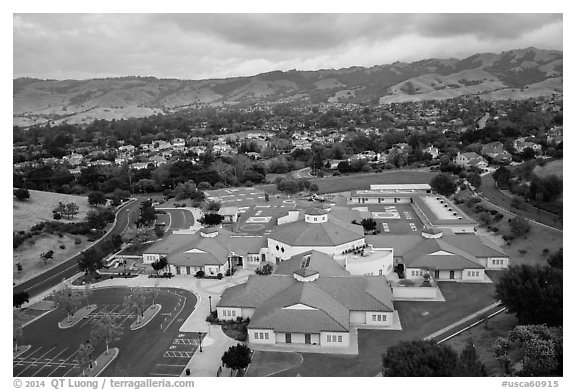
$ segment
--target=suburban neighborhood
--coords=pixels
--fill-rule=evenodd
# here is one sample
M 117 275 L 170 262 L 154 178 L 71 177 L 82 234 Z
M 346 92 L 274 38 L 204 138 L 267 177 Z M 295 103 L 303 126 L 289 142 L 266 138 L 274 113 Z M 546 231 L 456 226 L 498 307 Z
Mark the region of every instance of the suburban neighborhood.
M 178 380 L 186 387 L 194 387 L 193 377 L 365 377 L 378 382 L 389 377 L 505 377 L 514 379 L 529 377 L 563 379 L 563 127 L 562 50 L 527 48 L 493 53 L 476 52 L 465 58 L 430 59 L 337 69 L 285 70 L 203 79 L 133 76 L 62 80 L 15 74 L 12 159 L 13 225 L 13 375 L 15 387 L 21 378 L 132 377 Z M 25 15 L 14 15 L 19 35 Z M 268 30 L 255 22 L 256 31 Z

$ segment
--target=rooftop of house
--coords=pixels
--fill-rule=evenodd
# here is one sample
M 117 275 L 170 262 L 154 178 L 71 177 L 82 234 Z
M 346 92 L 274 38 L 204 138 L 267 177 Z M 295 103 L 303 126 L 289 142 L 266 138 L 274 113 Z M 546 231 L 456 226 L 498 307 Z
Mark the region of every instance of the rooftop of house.
M 311 250 L 294 256 L 288 260 L 280 262 L 275 269 L 274 273 L 278 275 L 289 275 L 303 268 L 308 268 L 317 271 L 324 276 L 346 276 L 350 274 L 334 260 L 332 256 L 315 250 Z
M 217 307 L 251 307 L 255 309 L 248 328 L 273 329 L 280 332 L 293 332 L 318 333 L 324 331 L 348 331 L 350 327 L 350 311 L 371 311 L 392 312 L 394 309 L 392 301 L 392 292 L 385 278 L 381 277 L 352 276 L 340 277 L 320 277 L 312 282 L 299 282 L 293 276 L 281 275 L 258 276 L 252 275 L 245 284 L 227 289 L 223 294 Z

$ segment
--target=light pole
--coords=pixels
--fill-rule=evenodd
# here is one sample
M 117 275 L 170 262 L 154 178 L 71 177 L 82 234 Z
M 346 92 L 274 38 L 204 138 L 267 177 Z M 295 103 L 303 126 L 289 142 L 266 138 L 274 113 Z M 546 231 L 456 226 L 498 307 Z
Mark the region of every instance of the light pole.
M 199 344 L 199 351 L 202 352 L 202 333 L 200 332 L 198 332 Z
M 210 313 L 212 313 L 211 304 L 211 296 L 207 297 L 209 298 L 209 307 Z

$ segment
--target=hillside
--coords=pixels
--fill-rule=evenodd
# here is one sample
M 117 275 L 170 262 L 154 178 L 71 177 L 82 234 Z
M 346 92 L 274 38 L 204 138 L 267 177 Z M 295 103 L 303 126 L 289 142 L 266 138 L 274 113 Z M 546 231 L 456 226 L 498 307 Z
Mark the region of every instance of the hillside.
M 96 119 L 117 119 L 146 116 L 192 107 L 300 101 L 315 103 L 326 102 L 367 102 L 384 104 L 395 102 L 443 99 L 466 95 L 475 95 L 488 100 L 518 99 L 562 93 L 563 71 L 563 52 L 528 48 L 499 53 L 480 53 L 464 59 L 430 59 L 409 63 L 399 62 L 367 68 L 357 67 L 311 71 L 276 71 L 252 76 L 213 80 L 188 80 L 158 79 L 151 77 L 130 77 L 84 80 L 43 80 L 23 78 L 13 80 L 14 125 L 25 126 L 51 121 L 56 124 L 65 122 L 73 124 L 88 123 Z

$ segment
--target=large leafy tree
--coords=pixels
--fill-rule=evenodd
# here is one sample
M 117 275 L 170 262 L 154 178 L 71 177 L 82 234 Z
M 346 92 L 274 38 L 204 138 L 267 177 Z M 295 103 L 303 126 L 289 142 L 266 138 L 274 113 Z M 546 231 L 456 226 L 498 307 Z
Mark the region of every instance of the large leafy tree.
M 106 204 L 107 200 L 105 194 L 101 191 L 93 191 L 95 192 L 91 192 L 88 196 L 88 203 L 93 206 L 98 205 L 102 205 Z
M 57 290 L 53 293 L 52 298 L 55 303 L 66 312 L 69 321 L 70 321 L 70 317 L 75 311 L 81 307 L 82 303 L 82 295 L 76 292 L 68 285 L 67 285 Z
M 106 355 L 109 351 L 109 344 L 115 341 L 117 341 L 122 334 L 123 333 L 122 328 L 118 323 L 111 315 L 108 313 L 96 319 L 93 323 L 91 334 L 91 338 L 96 342 L 104 342 L 106 346 Z
M 251 361 L 251 350 L 247 346 L 240 344 L 236 344 L 238 345 L 230 347 L 222 356 L 221 358 L 223 365 L 233 370 L 245 369 L 249 365 Z
M 562 328 L 552 328 L 542 325 L 531 325 L 525 326 L 519 325 L 509 332 L 507 338 L 498 338 L 495 350 L 495 355 L 498 360 L 505 365 L 505 369 L 509 372 L 509 367 L 512 362 L 510 356 L 514 356 L 518 357 L 522 364 L 522 369 L 518 374 L 521 376 L 539 376 L 562 375 L 563 370 L 562 366 L 563 362 L 563 345 Z
M 520 324 L 546 324 L 552 326 L 557 326 L 562 324 L 563 315 L 562 311 L 563 297 L 563 288 L 562 271 L 556 268 L 536 266 L 520 265 L 511 267 L 504 271 L 496 284 L 496 297 L 507 307 L 508 311 L 515 314 Z
M 487 376 L 487 371 L 485 366 L 479 359 L 476 349 L 473 343 L 469 340 L 459 356 L 458 364 L 457 364 L 455 372 L 455 376 L 470 377 L 482 377 Z
M 449 347 L 444 345 L 440 345 L 433 341 L 428 341 L 416 340 L 414 341 L 403 341 L 396 345 L 389 348 L 383 356 L 383 375 L 393 377 L 438 377 L 453 376 L 456 365 L 458 361 L 458 355 Z
M 102 253 L 98 250 L 93 247 L 83 252 L 77 261 L 79 267 L 81 271 L 90 272 L 94 272 L 98 269 L 102 268 L 103 264 L 102 263 Z
M 445 196 L 449 196 L 455 193 L 457 186 L 456 178 L 452 174 L 444 173 L 440 173 L 430 180 L 430 185 L 433 190 L 438 193 Z

